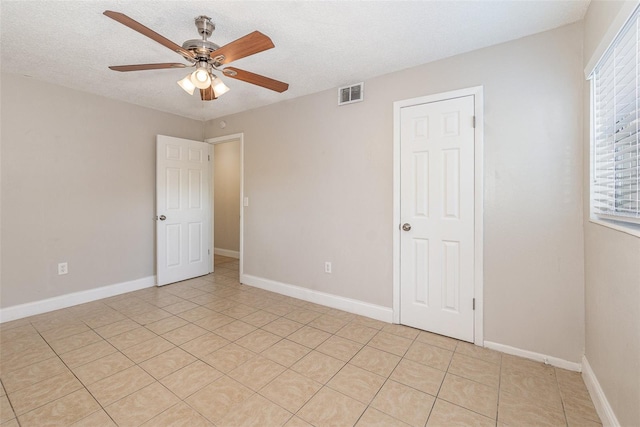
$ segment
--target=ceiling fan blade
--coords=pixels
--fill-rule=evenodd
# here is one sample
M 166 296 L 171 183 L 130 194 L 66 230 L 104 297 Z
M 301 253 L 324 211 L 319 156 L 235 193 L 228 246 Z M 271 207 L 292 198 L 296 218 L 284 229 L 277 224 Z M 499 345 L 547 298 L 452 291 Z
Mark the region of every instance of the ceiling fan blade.
M 182 68 L 186 68 L 187 65 L 179 63 L 158 63 L 156 64 L 142 64 L 132 65 L 112 66 L 108 66 L 111 70 L 123 72 L 148 70 L 163 69 Z
M 289 86 L 288 83 L 286 83 L 260 75 L 246 71 L 233 67 L 228 67 L 223 70 L 224 74 L 229 77 L 240 80 L 272 90 L 281 93 L 287 90 Z
M 223 46 L 211 53 L 211 57 L 219 64 L 226 64 L 236 60 L 273 48 L 274 44 L 269 37 L 257 31 L 255 31 Z
M 152 30 L 129 17 L 121 13 L 108 10 L 102 13 L 103 14 L 128 27 L 146 36 L 168 48 L 180 54 L 186 58 L 194 59 L 195 55 L 191 52 L 185 49 L 161 35 Z
M 217 99 L 215 96 L 213 89 L 210 85 L 208 88 L 204 89 L 200 89 L 201 99 L 204 101 L 209 101 Z

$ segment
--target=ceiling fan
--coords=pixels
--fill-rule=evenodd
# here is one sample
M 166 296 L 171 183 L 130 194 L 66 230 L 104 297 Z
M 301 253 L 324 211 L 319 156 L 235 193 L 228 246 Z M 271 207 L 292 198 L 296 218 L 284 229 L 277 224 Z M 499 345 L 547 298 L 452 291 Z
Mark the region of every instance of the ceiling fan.
M 214 43 L 207 40 L 215 29 L 215 25 L 209 17 L 203 15 L 195 18 L 195 24 L 202 39 L 187 40 L 180 46 L 122 13 L 106 10 L 104 15 L 146 36 L 183 56 L 191 64 L 175 63 L 164 63 L 110 66 L 111 70 L 123 72 L 162 69 L 196 67 L 194 71 L 177 83 L 188 93 L 192 95 L 196 88 L 200 90 L 201 100 L 208 101 L 216 99 L 229 90 L 222 80 L 213 73 L 215 69 L 226 76 L 272 90 L 280 93 L 286 91 L 289 85 L 283 82 L 233 67 L 218 68 L 233 61 L 273 48 L 274 44 L 269 37 L 259 32 L 255 31 L 221 47 Z

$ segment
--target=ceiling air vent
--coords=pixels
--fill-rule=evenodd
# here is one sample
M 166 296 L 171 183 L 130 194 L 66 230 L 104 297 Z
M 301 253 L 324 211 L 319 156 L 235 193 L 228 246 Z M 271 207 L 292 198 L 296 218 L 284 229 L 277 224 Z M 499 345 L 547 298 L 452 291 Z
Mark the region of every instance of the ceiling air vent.
M 364 83 L 362 82 L 357 84 L 349 86 L 338 88 L 338 105 L 343 105 L 363 101 L 364 89 Z

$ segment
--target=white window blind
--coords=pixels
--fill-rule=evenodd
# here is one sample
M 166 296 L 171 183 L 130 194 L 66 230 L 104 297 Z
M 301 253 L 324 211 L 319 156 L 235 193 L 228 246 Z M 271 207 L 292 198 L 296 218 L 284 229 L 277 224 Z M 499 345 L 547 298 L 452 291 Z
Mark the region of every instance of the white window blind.
M 593 137 L 591 179 L 592 212 L 599 217 L 621 221 L 640 223 L 640 136 L 639 132 L 640 96 L 640 8 L 637 8 L 627 23 L 596 66 L 592 75 L 593 101 Z

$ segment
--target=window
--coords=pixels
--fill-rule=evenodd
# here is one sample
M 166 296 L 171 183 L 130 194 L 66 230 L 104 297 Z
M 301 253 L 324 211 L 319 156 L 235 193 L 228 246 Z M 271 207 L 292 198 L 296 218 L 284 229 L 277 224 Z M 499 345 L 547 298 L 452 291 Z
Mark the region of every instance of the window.
M 591 76 L 592 84 L 592 141 L 591 164 L 591 215 L 600 219 L 640 224 L 640 127 L 639 123 L 640 111 L 640 8 L 636 8 L 631 17 L 597 64 Z

